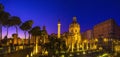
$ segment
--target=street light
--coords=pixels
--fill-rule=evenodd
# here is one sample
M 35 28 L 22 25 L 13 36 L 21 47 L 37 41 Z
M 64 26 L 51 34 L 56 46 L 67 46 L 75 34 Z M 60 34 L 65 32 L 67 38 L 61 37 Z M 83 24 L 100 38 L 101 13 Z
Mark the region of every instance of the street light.
M 106 42 L 109 40 L 106 38 L 103 39 L 105 43 Z
M 84 43 L 87 43 L 87 40 L 84 40 Z
M 99 39 L 95 38 L 95 42 L 98 42 L 98 40 Z

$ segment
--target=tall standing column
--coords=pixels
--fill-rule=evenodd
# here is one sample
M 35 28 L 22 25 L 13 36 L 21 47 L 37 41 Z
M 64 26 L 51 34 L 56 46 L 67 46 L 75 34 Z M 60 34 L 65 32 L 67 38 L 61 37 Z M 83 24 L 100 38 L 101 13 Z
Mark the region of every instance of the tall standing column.
M 60 20 L 58 20 L 58 38 L 60 38 L 60 33 L 61 27 Z

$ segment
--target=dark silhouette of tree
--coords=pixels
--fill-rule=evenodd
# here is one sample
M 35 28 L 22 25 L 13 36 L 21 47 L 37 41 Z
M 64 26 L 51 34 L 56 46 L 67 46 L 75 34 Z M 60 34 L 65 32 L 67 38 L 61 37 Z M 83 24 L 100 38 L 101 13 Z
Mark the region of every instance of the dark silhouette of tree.
M 32 27 L 33 21 L 31 20 L 29 20 L 27 21 L 20 26 L 20 29 L 24 31 L 25 39 L 26 41 L 26 32 L 29 31 Z
M 6 37 L 8 34 L 8 28 L 10 27 L 9 23 L 10 24 L 9 20 L 10 14 L 7 12 L 1 12 L 0 15 L 0 22 L 2 25 L 3 26 L 7 28 L 7 33 Z
M 3 4 L 0 3 L 0 12 L 3 11 L 4 11 L 4 7 Z
M 40 34 L 41 29 L 40 28 L 39 26 L 36 26 L 31 29 L 31 34 L 34 36 L 39 36 Z
M 44 43 L 48 42 L 47 39 L 48 41 L 47 37 L 48 39 L 48 34 L 46 30 L 46 27 L 44 25 L 43 28 L 41 31 L 41 38 L 39 38 L 43 41 L 41 42 Z
M 29 35 L 29 42 L 30 40 L 30 35 L 33 36 L 35 36 L 35 40 L 37 36 L 40 36 L 41 32 L 41 30 L 39 26 L 36 26 L 34 27 L 30 30 L 28 31 Z
M 5 21 L 4 26 L 5 27 L 7 28 L 6 38 L 8 35 L 9 27 L 13 26 L 12 25 L 11 22 L 12 24 L 11 19 L 9 19 Z
M 30 31 L 30 34 L 33 36 L 35 36 L 35 44 L 36 42 L 36 37 L 41 35 L 41 30 L 39 26 L 37 26 L 33 27 Z
M 13 16 L 9 19 L 11 19 L 11 25 L 15 27 L 16 29 L 16 34 L 18 34 L 18 25 L 19 27 L 22 22 L 20 18 L 16 16 Z
M 7 24 L 8 18 L 9 20 L 10 14 L 9 13 L 4 11 L 4 7 L 1 3 L 0 6 L 0 29 L 2 30 L 2 26 L 6 26 Z M 1 32 L 2 32 L 3 31 L 1 31 Z M 1 36 L 2 38 L 2 35 Z
M 49 36 L 48 40 L 49 38 L 49 42 L 44 44 L 45 45 L 43 45 L 46 50 L 49 50 L 47 51 L 51 54 L 48 55 L 55 54 L 57 50 L 58 52 L 58 57 L 60 52 L 61 51 L 66 50 L 66 48 L 65 41 L 61 38 L 57 38 L 52 36 L 52 37 Z M 52 51 L 52 52 L 51 53 L 51 51 Z
M 30 45 L 31 34 L 31 30 L 28 31 L 28 32 L 29 44 Z

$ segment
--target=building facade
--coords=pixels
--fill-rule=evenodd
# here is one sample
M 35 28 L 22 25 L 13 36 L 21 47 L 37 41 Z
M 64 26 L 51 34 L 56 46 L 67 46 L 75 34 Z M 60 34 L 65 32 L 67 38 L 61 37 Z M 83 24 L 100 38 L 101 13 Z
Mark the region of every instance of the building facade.
M 74 52 L 75 48 L 78 52 L 80 48 L 81 39 L 80 26 L 77 22 L 77 18 L 75 17 L 73 17 L 73 21 L 69 26 L 69 32 L 67 33 L 66 44 L 67 48 L 68 46 L 68 51 Z
M 120 26 L 119 28 L 118 23 L 117 25 L 114 19 L 110 19 L 108 20 L 107 20 L 94 26 L 93 29 L 94 38 L 99 38 L 100 34 L 101 35 L 105 38 L 111 38 L 111 37 L 115 39 L 119 39 L 120 37 Z
M 89 39 L 87 40 L 91 40 L 93 37 L 93 30 L 90 30 L 90 29 L 82 33 L 82 40 Z

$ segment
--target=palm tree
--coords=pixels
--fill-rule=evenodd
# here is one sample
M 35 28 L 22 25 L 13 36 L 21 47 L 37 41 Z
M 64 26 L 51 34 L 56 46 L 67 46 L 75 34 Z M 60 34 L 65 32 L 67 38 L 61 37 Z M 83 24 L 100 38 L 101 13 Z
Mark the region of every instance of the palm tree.
M 26 32 L 30 30 L 32 27 L 33 21 L 31 20 L 29 20 L 25 22 L 20 26 L 20 29 L 24 31 L 25 39 L 26 41 Z
M 16 16 L 13 16 L 9 19 L 11 19 L 11 23 L 13 27 L 14 25 L 16 29 L 16 34 L 18 34 L 18 27 L 22 22 L 20 18 Z

